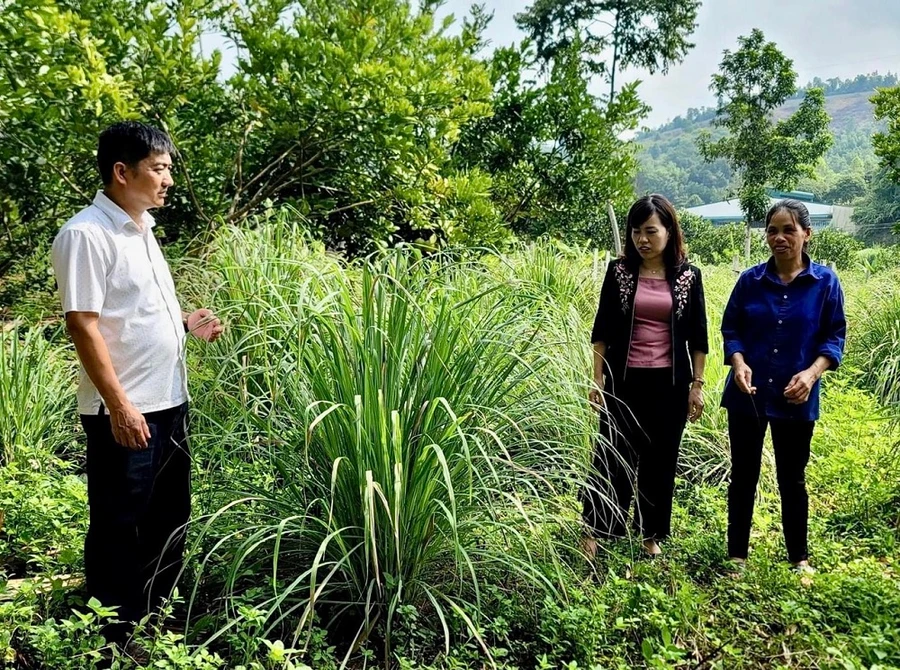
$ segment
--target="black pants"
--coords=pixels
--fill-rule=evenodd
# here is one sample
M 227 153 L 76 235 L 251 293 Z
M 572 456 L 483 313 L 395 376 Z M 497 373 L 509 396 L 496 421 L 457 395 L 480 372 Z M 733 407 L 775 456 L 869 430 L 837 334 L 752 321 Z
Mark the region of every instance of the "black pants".
M 148 448 L 139 451 L 131 450 L 116 443 L 112 435 L 109 415 L 80 416 L 87 438 L 87 470 L 90 525 L 85 543 L 85 575 L 88 594 L 107 606 L 118 606 L 118 618 L 123 621 L 136 621 L 159 604 L 160 599 L 169 595 L 181 570 L 185 543 L 185 526 L 190 516 L 190 455 L 187 440 L 188 407 L 185 405 L 144 415 L 151 433 Z
M 810 448 L 815 422 L 758 417 L 729 411 L 728 416 L 731 451 L 731 477 L 728 494 L 728 551 L 732 558 L 747 558 L 754 501 L 760 472 L 762 448 L 767 426 L 771 425 L 778 483 L 781 500 L 783 528 L 789 560 L 794 563 L 807 559 L 808 498 L 805 485 L 805 468 L 810 458 Z
M 671 368 L 628 368 L 624 381 L 615 383 L 612 394 L 605 394 L 606 411 L 601 415 L 601 439 L 596 443 L 592 470 L 583 493 L 583 519 L 597 537 L 611 538 L 625 536 L 626 521 L 634 493 L 634 474 L 637 474 L 636 508 L 633 525 L 647 539 L 662 539 L 670 535 L 673 492 L 679 448 L 687 417 L 688 386 L 674 387 Z

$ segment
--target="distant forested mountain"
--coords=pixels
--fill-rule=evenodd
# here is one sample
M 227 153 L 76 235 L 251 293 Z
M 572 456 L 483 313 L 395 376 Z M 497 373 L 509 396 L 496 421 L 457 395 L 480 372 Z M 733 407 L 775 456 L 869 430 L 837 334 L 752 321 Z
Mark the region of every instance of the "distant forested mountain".
M 801 89 L 784 105 L 775 112 L 775 117 L 786 117 L 796 110 L 808 88 L 819 87 L 825 90 L 827 111 L 830 116 L 834 142 L 815 178 L 802 181 L 798 189 L 812 191 L 822 201 L 848 202 L 861 195 L 867 181 L 875 170 L 876 162 L 871 142 L 872 135 L 878 128 L 873 116 L 873 106 L 869 100 L 876 88 L 898 85 L 898 75 L 873 73 L 849 79 L 815 79 Z M 709 164 L 704 162 L 697 148 L 696 139 L 701 129 L 708 129 L 716 109 L 704 107 L 690 109 L 659 128 L 642 132 L 635 139 L 640 144 L 637 188 L 639 193 L 658 192 L 667 195 L 679 206 L 689 207 L 724 199 L 729 195 L 732 175 L 727 165 L 721 161 Z M 720 131 L 713 129 L 714 136 Z

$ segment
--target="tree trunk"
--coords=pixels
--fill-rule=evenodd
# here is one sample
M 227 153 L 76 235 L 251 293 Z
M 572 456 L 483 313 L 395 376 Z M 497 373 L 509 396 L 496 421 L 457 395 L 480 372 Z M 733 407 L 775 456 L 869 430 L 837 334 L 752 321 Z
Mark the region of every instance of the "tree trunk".
M 611 227 L 615 253 L 618 258 L 622 253 L 622 245 L 616 217 L 612 203 L 608 201 L 607 205 L 608 215 Z
M 618 46 L 619 48 L 618 36 L 620 17 L 620 10 L 617 6 L 615 22 L 615 26 L 613 33 L 614 48 L 611 67 L 610 86 L 610 91 L 608 104 L 612 104 L 615 94 L 615 83 L 618 55 Z
M 752 225 L 749 221 L 746 223 L 745 246 L 745 262 L 748 268 L 750 265 L 751 253 L 752 229 Z

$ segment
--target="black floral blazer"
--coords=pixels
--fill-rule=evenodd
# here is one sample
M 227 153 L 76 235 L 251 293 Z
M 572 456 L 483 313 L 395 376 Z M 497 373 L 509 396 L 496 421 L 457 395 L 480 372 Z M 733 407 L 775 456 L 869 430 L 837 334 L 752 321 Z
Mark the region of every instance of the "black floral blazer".
M 625 378 L 634 325 L 634 303 L 639 271 L 630 269 L 624 259 L 620 258 L 609 263 L 601 291 L 600 300 L 591 335 L 591 343 L 602 342 L 606 344 L 607 390 L 612 390 L 609 384 Z M 697 351 L 708 353 L 708 339 L 705 300 L 701 272 L 698 267 L 685 263 L 666 273 L 673 299 L 671 332 L 673 361 L 673 384 L 690 384 L 693 375 L 691 353 Z

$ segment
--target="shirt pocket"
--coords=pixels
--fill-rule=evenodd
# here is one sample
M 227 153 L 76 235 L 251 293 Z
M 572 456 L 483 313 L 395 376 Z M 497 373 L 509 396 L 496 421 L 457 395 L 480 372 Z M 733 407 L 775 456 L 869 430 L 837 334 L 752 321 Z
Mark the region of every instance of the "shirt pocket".
M 141 314 L 154 314 L 165 309 L 164 298 L 154 275 L 154 269 L 143 240 L 136 236 L 123 242 L 120 247 L 116 263 L 109 278 L 111 292 L 110 296 L 119 308 Z

